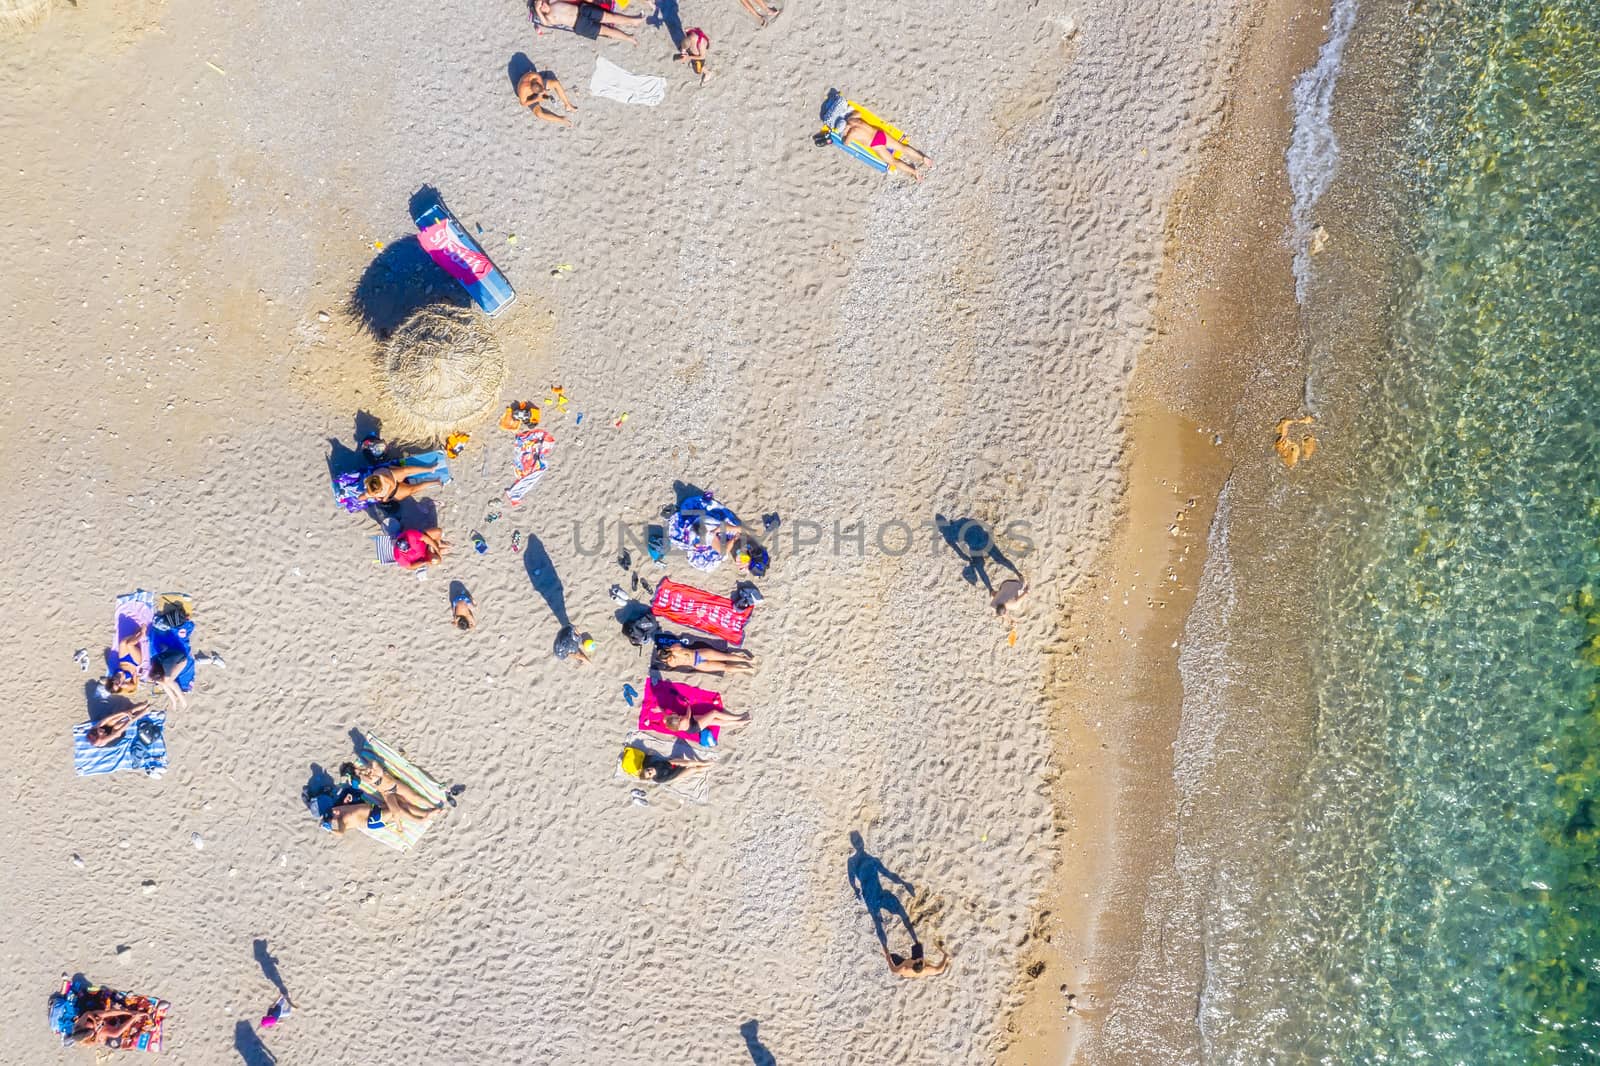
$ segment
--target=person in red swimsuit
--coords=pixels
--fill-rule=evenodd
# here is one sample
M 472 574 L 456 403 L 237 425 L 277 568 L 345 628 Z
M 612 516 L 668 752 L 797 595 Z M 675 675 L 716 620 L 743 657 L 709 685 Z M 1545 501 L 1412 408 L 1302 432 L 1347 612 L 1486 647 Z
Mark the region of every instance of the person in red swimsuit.
M 843 128 L 839 135 L 843 143 L 856 145 L 867 149 L 889 166 L 891 170 L 900 169 L 917 181 L 923 180 L 923 170 L 933 164 L 931 158 L 903 141 L 893 137 L 866 122 L 857 112 L 852 111 L 846 116 Z M 824 137 L 817 141 L 819 147 L 828 143 Z
M 693 72 L 699 76 L 702 84 L 710 80 L 712 75 L 707 68 L 707 57 L 710 45 L 709 39 L 701 28 L 692 28 L 684 31 L 681 49 L 673 56 L 674 62 L 688 62 Z
M 449 545 L 442 537 L 442 530 L 436 526 L 425 530 L 402 530 L 394 539 L 393 543 L 396 563 L 402 568 L 409 570 L 428 565 L 441 560 Z

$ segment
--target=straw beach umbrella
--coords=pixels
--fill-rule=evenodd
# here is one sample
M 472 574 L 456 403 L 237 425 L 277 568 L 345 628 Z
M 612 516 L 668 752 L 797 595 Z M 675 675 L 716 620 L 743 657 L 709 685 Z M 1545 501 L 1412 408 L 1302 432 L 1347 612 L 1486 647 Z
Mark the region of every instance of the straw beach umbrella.
M 441 437 L 496 410 L 507 369 L 502 349 L 486 318 L 470 309 L 434 303 L 419 310 L 392 333 L 382 353 L 384 385 L 404 430 L 419 436 Z
M 35 25 L 44 19 L 52 9 L 59 5 L 60 0 L 0 0 L 0 33 L 20 31 Z

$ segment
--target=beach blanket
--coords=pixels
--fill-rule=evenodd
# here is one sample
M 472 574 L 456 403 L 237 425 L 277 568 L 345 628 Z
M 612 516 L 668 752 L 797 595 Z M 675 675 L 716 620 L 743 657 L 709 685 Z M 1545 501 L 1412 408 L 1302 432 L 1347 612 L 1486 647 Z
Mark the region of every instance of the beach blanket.
M 665 720 L 668 715 L 687 713 L 695 715 L 724 709 L 720 695 L 713 691 L 681 683 L 652 679 L 646 682 L 646 690 L 640 706 L 638 725 L 640 730 L 678 738 L 699 746 L 709 739 L 707 746 L 715 746 L 720 736 L 720 726 L 710 726 L 702 732 L 677 731 L 666 727 Z
M 417 767 L 401 752 L 376 737 L 367 736 L 360 753 L 364 758 L 378 763 L 392 776 L 413 788 L 429 802 L 436 805 L 445 804 L 446 788 Z M 386 825 L 379 829 L 361 828 L 367 835 L 401 852 L 408 851 L 418 843 L 427 830 L 429 823 L 415 823 L 407 821 L 402 829 Z
M 491 317 L 500 313 L 514 301 L 516 295 L 509 282 L 476 242 L 443 206 L 436 203 L 415 216 L 413 221 L 419 229 L 419 243 L 437 265 L 462 285 L 476 304 Z
M 662 783 L 646 782 L 634 774 L 628 773 L 624 766 L 630 751 L 643 754 L 658 760 L 670 759 L 670 748 L 662 750 L 663 744 L 644 731 L 636 730 L 630 733 L 620 754 L 615 775 L 636 785 L 653 784 L 656 789 L 672 793 L 686 801 L 699 804 L 707 801 L 711 774 L 699 773 Z M 715 751 L 706 751 L 698 757 L 703 761 L 713 761 L 719 756 Z
M 58 993 L 50 1001 L 50 1019 L 53 1030 L 63 1037 L 64 1042 L 69 1038 L 78 1016 L 88 1011 L 121 1008 L 145 1015 L 134 1022 L 123 1036 L 107 1043 L 106 1047 L 117 1050 L 135 1050 L 156 1053 L 162 1051 L 164 1022 L 171 1005 L 167 1001 L 136 994 L 118 992 L 79 980 L 66 979 Z
M 425 473 L 406 477 L 413 484 L 436 482 L 442 485 L 448 484 L 452 477 L 445 452 L 437 450 L 406 457 L 398 460 L 343 473 L 333 479 L 333 492 L 335 499 L 347 513 L 361 513 L 370 503 L 362 498 L 366 478 L 375 470 L 385 467 L 402 467 L 435 464 L 434 469 Z
M 698 543 L 696 537 L 696 526 L 703 522 L 709 533 L 741 528 L 742 524 L 735 513 L 715 502 L 710 493 L 686 498 L 668 520 L 667 537 L 670 544 L 684 551 L 691 566 L 704 572 L 716 569 L 725 558 L 724 554 L 710 545 Z
M 514 438 L 517 481 L 504 491 L 504 499 L 516 506 L 538 482 L 548 468 L 550 455 L 553 451 L 554 437 L 546 430 L 532 429 L 517 433 Z
M 141 772 L 158 779 L 167 768 L 167 746 L 164 735 L 165 711 L 155 710 L 142 719 L 155 725 L 155 736 L 148 742 L 138 735 L 138 724 L 129 727 L 118 741 L 105 747 L 95 747 L 89 743 L 88 733 L 95 723 L 83 722 L 74 727 L 73 736 L 75 771 L 80 776 L 102 775 L 124 770 Z
M 661 76 L 635 75 L 602 57 L 597 57 L 595 70 L 592 76 L 590 88 L 593 95 L 614 100 L 626 104 L 634 104 L 652 107 L 659 105 L 664 99 L 666 90 L 666 80 Z
M 144 628 L 145 634 L 140 643 L 138 677 L 141 681 L 149 677 L 150 658 L 150 641 L 148 629 L 156 612 L 156 595 L 141 589 L 131 593 L 121 595 L 116 599 L 114 639 L 107 653 L 108 676 L 117 669 L 118 656 L 117 649 L 125 639 Z
M 187 619 L 176 627 L 170 626 L 159 617 L 149 627 L 148 636 L 152 661 L 158 660 L 172 651 L 184 656 L 184 665 L 173 679 L 181 690 L 187 692 L 192 690 L 195 678 L 196 664 L 192 649 L 192 636 L 196 625 L 192 619 Z
M 730 599 L 664 578 L 658 584 L 651 606 L 652 612 L 662 620 L 688 626 L 718 638 L 736 647 L 742 644 L 745 629 L 754 608 L 736 609 Z

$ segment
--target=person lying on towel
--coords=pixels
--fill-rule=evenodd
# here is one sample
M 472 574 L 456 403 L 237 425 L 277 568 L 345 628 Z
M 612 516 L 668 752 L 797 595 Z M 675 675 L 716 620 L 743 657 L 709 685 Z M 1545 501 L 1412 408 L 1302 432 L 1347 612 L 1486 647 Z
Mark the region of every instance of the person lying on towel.
M 433 474 L 437 464 L 394 464 L 382 466 L 370 471 L 363 482 L 362 500 L 373 503 L 393 503 L 412 497 L 427 487 L 428 482 L 418 482 L 411 480 L 419 476 Z
M 109 693 L 116 695 L 131 695 L 139 689 L 148 634 L 148 626 L 141 624 L 119 642 L 115 650 L 115 660 L 104 682 L 104 686 Z M 187 664 L 187 655 L 173 648 L 149 664 L 148 672 L 150 680 L 167 694 L 174 708 L 182 709 L 188 702 L 174 680 Z
M 79 1014 L 70 1037 L 71 1042 L 83 1046 L 102 1046 L 112 1048 L 119 1047 L 123 1038 L 132 1029 L 141 1024 L 154 1024 L 155 1020 L 148 1012 L 132 1010 L 124 1006 L 114 1005 L 105 1008 L 85 1011 Z
M 86 734 L 86 738 L 91 746 L 99 748 L 111 746 L 121 740 L 129 727 L 134 726 L 148 715 L 152 710 L 150 702 L 143 702 L 109 715 L 92 726 Z
M 638 775 L 642 780 L 651 781 L 657 784 L 664 784 L 674 781 L 679 781 L 710 770 L 713 764 L 696 760 L 676 760 L 662 757 L 653 753 L 646 753 L 643 764 Z
M 706 642 L 669 634 L 658 634 L 655 639 L 655 647 L 652 653 L 651 668 L 697 673 L 720 674 L 731 672 L 748 672 L 755 668 L 754 656 L 747 650 L 721 650 Z
M 748 713 L 736 715 L 724 710 L 709 710 L 696 712 L 686 711 L 664 714 L 662 722 L 666 729 L 678 733 L 700 734 L 710 727 L 716 726 L 731 732 L 740 729 L 749 724 L 750 718 Z
M 637 46 L 638 42 L 633 35 L 621 29 L 620 25 L 633 25 L 645 21 L 645 15 L 633 16 L 621 14 L 596 4 L 558 0 L 532 0 L 529 13 L 536 24 L 545 27 L 570 29 L 579 36 L 593 40 L 601 38 L 625 40 Z

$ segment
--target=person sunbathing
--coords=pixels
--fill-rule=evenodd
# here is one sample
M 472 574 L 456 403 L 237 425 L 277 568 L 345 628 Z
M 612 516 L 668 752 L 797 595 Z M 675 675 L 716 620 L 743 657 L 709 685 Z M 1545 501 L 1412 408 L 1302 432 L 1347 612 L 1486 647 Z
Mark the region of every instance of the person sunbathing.
M 517 91 L 519 102 L 541 120 L 570 127 L 571 119 L 547 109 L 545 105 L 559 98 L 560 105 L 570 112 L 578 109 L 571 100 L 559 80 L 553 75 L 547 77 L 534 70 L 529 70 L 518 80 Z
M 721 650 L 701 641 L 681 638 L 658 638 L 652 657 L 651 668 L 675 670 L 694 673 L 720 674 L 730 672 L 750 672 L 756 667 L 751 652 L 740 650 Z
M 125 1007 L 114 1006 L 105 1008 L 85 1011 L 77 1016 L 70 1039 L 73 1043 L 85 1046 L 99 1046 L 116 1047 L 120 1045 L 121 1038 L 138 1023 L 152 1020 L 148 1012 L 131 1010 Z
M 648 754 L 639 774 L 640 779 L 660 784 L 664 784 L 709 771 L 714 764 L 697 760 L 676 760 Z
M 838 130 L 840 141 L 846 145 L 853 145 L 867 150 L 893 170 L 897 167 L 919 182 L 923 180 L 923 170 L 933 164 L 931 158 L 908 144 L 871 125 L 852 110 L 845 118 L 842 130 Z M 821 148 L 832 142 L 824 132 L 813 140 Z
M 92 747 L 107 747 L 121 740 L 128 729 L 147 716 L 152 710 L 150 703 L 144 702 L 109 715 L 92 725 L 85 736 Z
M 596 4 L 568 0 L 533 0 L 530 10 L 536 24 L 547 27 L 571 29 L 578 36 L 593 40 L 600 38 L 626 40 L 635 46 L 639 43 L 633 35 L 621 29 L 620 25 L 633 25 L 644 21 L 645 15 L 623 15 Z
M 436 526 L 423 530 L 403 530 L 394 538 L 393 545 L 396 564 L 403 569 L 410 570 L 439 562 L 450 546 L 442 537 L 442 530 Z
M 322 823 L 323 828 L 339 836 L 354 828 L 381 829 L 386 827 L 402 830 L 409 825 L 421 825 L 455 804 L 454 797 L 465 791 L 465 786 L 455 785 L 448 790 L 445 804 L 434 804 L 406 783 L 387 773 L 380 765 L 364 762 L 359 765 L 345 762 L 340 773 L 353 784 L 346 792 L 359 792 L 362 798 L 335 805 Z
M 148 634 L 148 627 L 140 624 L 134 631 L 117 643 L 115 662 L 103 685 L 110 694 L 129 695 L 138 691 L 140 684 L 140 675 L 144 673 L 144 650 Z M 187 706 L 187 700 L 175 682 L 176 675 L 187 661 L 187 656 L 174 650 L 161 657 L 157 662 L 151 663 L 148 672 L 150 680 L 167 694 L 174 707 L 181 708 Z M 172 662 L 174 654 L 179 658 L 177 663 Z
M 698 712 L 685 711 L 665 714 L 663 718 L 663 725 L 668 730 L 679 733 L 701 734 L 710 727 L 716 726 L 731 732 L 742 728 L 749 724 L 750 718 L 749 714 L 736 715 L 724 710 L 709 710 Z
M 393 503 L 409 498 L 424 489 L 426 483 L 411 480 L 419 475 L 430 474 L 435 470 L 436 463 L 408 465 L 392 464 L 370 471 L 365 479 L 360 499 L 374 503 Z

